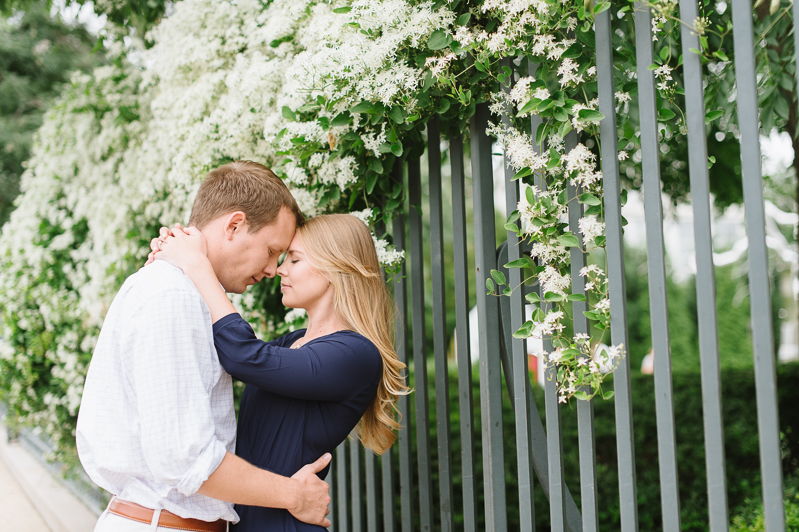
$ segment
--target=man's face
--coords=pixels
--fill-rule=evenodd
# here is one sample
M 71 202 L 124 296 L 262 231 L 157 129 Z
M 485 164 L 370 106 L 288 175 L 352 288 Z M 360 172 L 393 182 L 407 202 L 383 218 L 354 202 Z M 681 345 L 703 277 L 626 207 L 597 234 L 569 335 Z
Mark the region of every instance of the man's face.
M 296 221 L 294 216 L 287 208 L 282 208 L 274 222 L 251 234 L 245 225 L 243 230 L 237 230 L 231 239 L 225 242 L 223 253 L 220 257 L 221 261 L 215 269 L 220 282 L 227 292 L 242 293 L 251 285 L 255 284 L 265 277 L 271 278 L 275 276 L 278 258 L 287 250 L 293 238 L 296 227 Z

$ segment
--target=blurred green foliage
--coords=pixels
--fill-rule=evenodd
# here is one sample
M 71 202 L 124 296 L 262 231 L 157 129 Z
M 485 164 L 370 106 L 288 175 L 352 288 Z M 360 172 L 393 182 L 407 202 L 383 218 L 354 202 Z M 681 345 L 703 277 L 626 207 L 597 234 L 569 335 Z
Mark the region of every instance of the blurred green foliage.
M 12 19 L 0 19 L 0 226 L 7 220 L 13 208 L 13 201 L 19 193 L 20 177 L 24 169 L 23 163 L 29 158 L 33 135 L 42 122 L 44 113 L 59 93 L 62 84 L 68 81 L 71 73 L 76 70 L 86 71 L 104 62 L 103 55 L 91 53 L 97 39 L 82 27 L 66 24 L 57 16 L 50 16 L 50 10 L 42 3 L 31 3 L 23 14 Z
M 735 532 L 763 531 L 763 521 L 754 373 L 753 368 L 725 368 L 720 371 L 729 517 Z M 709 529 L 707 486 L 700 373 L 683 372 L 673 374 L 674 407 L 681 521 L 682 531 L 703 532 Z M 639 529 L 651 532 L 662 530 L 659 476 L 657 428 L 654 381 L 650 375 L 633 374 L 631 381 Z M 799 363 L 777 365 L 777 390 L 787 517 L 789 523 L 797 523 L 799 504 L 799 412 L 795 406 L 799 401 Z M 599 530 L 619 530 L 620 519 L 614 400 L 594 400 L 594 414 Z M 503 391 L 503 424 L 508 526 L 510 530 L 519 529 L 519 518 L 514 414 L 507 393 Z M 579 509 L 580 501 L 578 432 L 576 401 L 561 407 L 561 415 L 565 481 Z M 451 362 L 449 378 L 450 425 L 451 429 L 454 521 L 457 529 L 463 525 L 462 478 L 461 474 L 457 371 Z M 478 519 L 483 520 L 482 457 L 479 373 L 475 365 L 473 375 L 475 447 Z M 537 478 L 534 487 L 536 530 L 550 530 L 549 504 Z M 434 522 L 438 522 L 438 478 L 437 423 L 431 423 L 430 429 Z M 413 457 L 416 452 L 416 428 L 415 401 L 411 399 L 410 434 Z M 533 393 L 541 419 L 545 425 L 544 390 L 533 385 Z M 414 465 L 411 472 L 414 506 L 418 505 L 418 474 Z M 435 419 L 435 388 L 430 385 L 429 419 Z M 395 468 L 396 517 L 399 522 L 399 476 Z M 396 469 L 398 463 L 395 445 L 393 460 Z M 476 529 L 485 529 L 481 520 Z M 428 382 L 435 382 L 432 372 Z

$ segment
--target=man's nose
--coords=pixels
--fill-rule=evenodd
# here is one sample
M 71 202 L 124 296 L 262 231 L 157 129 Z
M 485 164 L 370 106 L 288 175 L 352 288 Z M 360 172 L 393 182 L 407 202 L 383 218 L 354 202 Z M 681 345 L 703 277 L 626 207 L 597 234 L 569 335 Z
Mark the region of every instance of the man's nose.
M 271 279 L 275 277 L 277 266 L 277 257 L 269 261 L 267 265 L 264 269 L 263 272 L 266 277 Z

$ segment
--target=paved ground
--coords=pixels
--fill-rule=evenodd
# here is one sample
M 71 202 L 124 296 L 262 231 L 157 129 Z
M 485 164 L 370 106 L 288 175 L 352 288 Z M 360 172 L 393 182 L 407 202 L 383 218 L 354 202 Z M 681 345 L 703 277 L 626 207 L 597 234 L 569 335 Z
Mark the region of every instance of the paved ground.
M 50 532 L 42 518 L 35 509 L 17 481 L 13 477 L 4 463 L 0 460 L 0 528 L 7 531 L 42 532 Z
M 71 493 L 41 464 L 20 443 L 7 441 L 6 431 L 0 422 L 0 532 L 91 532 L 98 518 Z

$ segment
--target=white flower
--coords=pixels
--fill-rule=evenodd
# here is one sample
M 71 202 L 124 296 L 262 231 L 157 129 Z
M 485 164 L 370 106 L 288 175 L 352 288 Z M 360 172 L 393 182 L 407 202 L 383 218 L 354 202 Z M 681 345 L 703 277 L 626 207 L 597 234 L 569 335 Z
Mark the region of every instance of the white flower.
M 590 215 L 579 219 L 579 231 L 583 236 L 583 244 L 586 246 L 597 237 L 604 234 L 605 224 L 598 221 L 596 215 Z
M 361 211 L 355 211 L 348 213 L 353 216 L 354 216 L 363 222 L 365 225 L 370 226 L 372 218 L 374 214 L 372 208 L 368 208 Z
M 629 158 L 629 154 L 626 151 L 622 150 L 618 152 L 618 160 L 621 161 L 627 160 Z
M 561 275 L 558 269 L 551 265 L 547 265 L 544 270 L 544 271 L 537 275 L 540 282 L 544 293 L 550 292 L 566 296 L 566 290 L 571 287 L 571 278 L 569 274 Z

